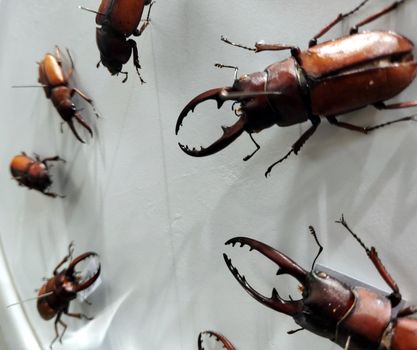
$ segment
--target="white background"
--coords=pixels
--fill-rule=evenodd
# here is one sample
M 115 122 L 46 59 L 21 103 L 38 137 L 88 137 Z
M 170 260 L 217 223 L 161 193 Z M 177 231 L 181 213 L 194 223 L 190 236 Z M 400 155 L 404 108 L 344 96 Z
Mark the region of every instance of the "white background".
M 289 281 L 294 298 L 298 292 L 293 280 L 275 277 L 276 267 L 256 252 L 223 246 L 227 239 L 240 235 L 251 236 L 280 249 L 309 270 L 317 248 L 306 227 L 313 224 L 325 249 L 318 262 L 382 288 L 387 288 L 358 244 L 334 221 L 343 214 L 368 245 L 374 245 L 407 300 L 415 303 L 417 254 L 415 238 L 417 227 L 417 123 L 399 123 L 366 136 L 329 125 L 325 120 L 300 153 L 274 169 L 269 180 L 262 175 L 268 166 L 282 156 L 308 125 L 283 128 L 273 127 L 255 136 L 262 149 L 248 162 L 241 161 L 254 147 L 246 134 L 220 153 L 207 158 L 192 158 L 182 153 L 176 142 L 207 145 L 221 134 L 220 125 L 234 123 L 235 117 L 227 103 L 219 112 L 212 101 L 200 106 L 176 137 L 174 127 L 179 112 L 191 98 L 208 89 L 233 84 L 233 70 L 213 68 L 216 62 L 240 66 L 239 75 L 262 70 L 270 63 L 288 57 L 288 52 L 255 54 L 220 42 L 220 34 L 248 46 L 260 40 L 293 44 L 305 48 L 310 38 L 340 13 L 351 10 L 360 0 L 226 0 L 158 0 L 151 11 L 152 24 L 137 41 L 145 86 L 141 84 L 130 61 L 125 67 L 130 73 L 128 82 L 121 84 L 122 77 L 112 77 L 104 67 L 95 68 L 99 55 L 95 40 L 95 15 L 78 9 L 78 4 L 97 9 L 100 1 L 2 0 L 0 4 L 0 29 L 1 163 L 0 184 L 2 197 L 0 215 L 1 259 L 0 321 L 1 349 L 47 349 L 54 335 L 53 322 L 40 319 L 33 301 L 6 310 L 5 305 L 31 297 L 65 254 L 70 241 L 76 241 L 76 255 L 92 249 L 101 255 L 103 283 L 91 297 L 92 306 L 72 302 L 70 311 L 81 310 L 96 317 L 90 322 L 63 318 L 69 325 L 63 345 L 55 344 L 55 349 L 97 349 L 110 350 L 195 349 L 198 332 L 210 328 L 224 333 L 240 350 L 267 349 L 336 348 L 329 342 L 305 331 L 289 336 L 286 331 L 297 327 L 291 319 L 259 304 L 244 292 L 226 268 L 221 254 L 226 251 L 256 289 L 269 296 L 274 285 L 286 296 Z M 97 120 L 84 100 L 74 99 L 94 129 L 94 137 L 86 146 L 79 143 L 65 125 L 63 134 L 59 132 L 60 118 L 42 89 L 11 89 L 11 85 L 37 83 L 37 62 L 56 45 L 71 50 L 76 66 L 73 84 L 93 97 L 103 118 Z M 66 199 L 52 199 L 17 186 L 8 170 L 10 159 L 21 151 L 36 152 L 45 157 L 58 154 L 68 161 L 53 168 L 54 190 L 66 194 Z M 417 1 L 409 0 L 403 7 L 366 27 L 397 31 L 417 42 Z M 416 112 L 403 110 L 382 112 L 369 108 L 342 117 L 357 125 L 371 125 Z M 374 0 L 361 11 L 334 28 L 325 38 L 335 38 L 347 32 L 350 26 L 392 2 L 388 0 Z M 417 99 L 416 82 L 395 101 Z

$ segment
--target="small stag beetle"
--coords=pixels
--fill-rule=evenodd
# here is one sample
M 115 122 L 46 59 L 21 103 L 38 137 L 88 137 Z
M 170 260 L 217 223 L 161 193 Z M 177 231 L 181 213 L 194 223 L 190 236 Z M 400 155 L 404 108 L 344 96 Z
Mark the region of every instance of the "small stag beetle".
M 417 101 L 388 104 L 383 102 L 400 93 L 413 81 L 417 73 L 417 63 L 412 56 L 413 43 L 406 38 L 393 32 L 382 31 L 358 32 L 359 27 L 369 23 L 395 9 L 406 0 L 396 1 L 390 6 L 360 22 L 350 30 L 350 35 L 318 44 L 317 40 L 343 19 L 359 10 L 369 0 L 365 0 L 352 11 L 340 15 L 310 40 L 309 47 L 305 52 L 292 45 L 258 43 L 252 48 L 236 44 L 223 37 L 223 41 L 229 44 L 257 52 L 266 51 L 290 50 L 291 57 L 283 61 L 272 64 L 263 71 L 241 76 L 237 80 L 237 67 L 215 64 L 219 67 L 235 68 L 235 78 L 233 86 L 208 90 L 191 100 L 181 112 L 176 125 L 177 134 L 187 114 L 199 104 L 207 100 L 215 100 L 219 109 L 226 100 L 235 100 L 233 107 L 239 121 L 229 127 L 223 127 L 223 136 L 206 148 L 195 149 L 179 143 L 180 148 L 188 155 L 198 157 L 208 156 L 225 148 L 246 131 L 256 146 L 255 151 L 243 159 L 245 161 L 251 158 L 260 148 L 251 135 L 276 124 L 283 127 L 309 121 L 313 123 L 292 146 L 288 153 L 268 168 L 265 174 L 266 177 L 273 167 L 287 158 L 293 153 L 297 154 L 303 145 L 317 129 L 323 116 L 333 125 L 366 134 L 377 128 L 401 121 L 416 120 L 416 116 L 409 116 L 371 127 L 362 127 L 336 120 L 336 116 L 371 105 L 379 109 L 392 109 L 413 107 L 417 106 Z
M 277 275 L 289 275 L 295 278 L 301 284 L 302 300 L 283 300 L 274 287 L 270 298 L 258 293 L 245 279 L 232 264 L 231 259 L 224 253 L 224 259 L 230 271 L 247 293 L 261 303 L 279 312 L 291 316 L 301 328 L 287 333 L 292 334 L 299 330 L 306 329 L 320 336 L 327 338 L 347 350 L 417 350 L 417 319 L 409 316 L 417 312 L 417 307 L 411 306 L 398 310 L 393 308 L 399 305 L 402 299 L 398 286 L 388 272 L 379 258 L 375 248 L 368 249 L 355 233 L 351 230 L 343 217 L 337 222 L 342 224 L 362 246 L 383 279 L 392 290 L 391 294 L 385 295 L 363 287 L 350 287 L 328 274 L 322 271 L 313 270 L 315 263 L 323 248 L 318 240 L 314 230 L 310 225 L 310 231 L 320 248 L 310 273 L 282 253 L 263 243 L 250 238 L 238 237 L 230 240 L 225 244 L 232 244 L 248 245 L 251 250 L 256 250 L 271 260 L 279 266 Z
M 111 75 L 126 74 L 123 83 L 127 81 L 128 76 L 128 72 L 122 72 L 122 66 L 128 62 L 133 51 L 133 63 L 142 84 L 144 83 L 139 71 L 141 67 L 139 61 L 138 51 L 136 42 L 132 39 L 126 39 L 132 35 L 139 37 L 150 23 L 150 13 L 153 2 L 150 0 L 102 0 L 98 11 L 94 11 L 83 7 L 80 8 L 96 13 L 96 24 L 102 27 L 96 29 L 96 39 L 100 54 L 100 60 L 97 65 L 97 69 L 101 62 L 109 71 Z M 138 30 L 144 7 L 149 5 L 147 17 L 142 26 Z
M 95 111 L 94 104 L 92 99 L 87 96 L 77 88 L 70 88 L 68 81 L 72 75 L 74 70 L 74 66 L 72 58 L 68 50 L 67 53 L 71 63 L 71 68 L 67 75 L 65 73 L 62 64 L 62 55 L 60 49 L 56 46 L 55 55 L 47 53 L 39 64 L 39 82 L 44 89 L 47 98 L 50 98 L 58 112 L 64 121 L 68 124 L 75 136 L 80 142 L 85 143 L 85 142 L 78 134 L 73 123 L 73 117 L 93 136 L 92 129 L 82 117 L 71 99 L 75 93 L 76 93 L 91 105 Z M 95 112 L 95 113 L 98 118 L 98 114 Z
M 41 159 L 36 153 L 34 159 L 30 157 L 23 151 L 20 155 L 14 156 L 10 164 L 10 170 L 13 177 L 17 181 L 20 186 L 24 186 L 30 189 L 34 189 L 48 196 L 55 198 L 56 196 L 63 198 L 64 196 L 48 191 L 48 188 L 52 185 L 52 181 L 48 171 L 48 162 L 61 161 L 66 162 L 58 156 Z
M 62 314 L 80 319 L 92 320 L 93 318 L 87 316 L 81 313 L 71 313 L 68 311 L 70 302 L 76 298 L 78 292 L 82 291 L 90 287 L 98 278 L 100 274 L 100 264 L 94 275 L 86 281 L 81 281 L 75 270 L 75 266 L 81 262 L 89 258 L 99 256 L 93 252 L 87 252 L 72 260 L 73 248 L 73 242 L 69 246 L 69 252 L 56 267 L 53 272 L 53 277 L 48 279 L 44 285 L 39 290 L 38 295 L 37 308 L 39 313 L 44 320 L 49 320 L 55 317 L 55 331 L 56 335 L 50 345 L 50 349 L 57 338 L 62 344 L 62 338 L 68 326 L 61 320 Z M 59 272 L 57 271 L 62 265 L 69 261 L 68 267 Z M 60 336 L 58 330 L 58 322 L 62 325 L 64 329 Z
M 203 345 L 203 336 L 206 335 L 210 337 L 215 337 L 216 341 L 220 343 L 221 343 L 222 347 L 227 350 L 236 350 L 232 343 L 225 337 L 222 335 L 216 332 L 212 331 L 204 331 L 199 334 L 198 341 L 198 350 L 205 350 L 204 346 Z

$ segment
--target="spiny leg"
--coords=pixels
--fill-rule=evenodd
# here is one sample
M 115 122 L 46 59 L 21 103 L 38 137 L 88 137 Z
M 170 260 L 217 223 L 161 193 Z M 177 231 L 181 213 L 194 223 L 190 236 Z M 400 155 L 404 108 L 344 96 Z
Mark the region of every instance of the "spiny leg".
M 363 127 L 348 123 L 344 122 L 341 122 L 336 119 L 336 117 L 327 117 L 327 120 L 333 125 L 350 130 L 359 132 L 365 134 L 367 134 L 372 131 L 376 129 L 380 128 L 396 123 L 406 121 L 417 121 L 417 116 L 415 115 L 410 115 L 412 116 L 408 116 L 404 117 L 391 121 L 373 126 Z
M 248 155 L 243 158 L 243 161 L 246 161 L 250 159 L 260 148 L 259 144 L 255 141 L 252 135 L 252 133 L 249 133 L 249 135 L 254 144 L 255 144 L 256 148 L 252 153 Z
M 297 155 L 299 151 L 304 144 L 314 133 L 320 123 L 320 118 L 316 116 L 313 116 L 309 118 L 312 123 L 312 126 L 304 132 L 301 136 L 292 146 L 289 152 L 276 162 L 269 166 L 266 172 L 265 173 L 265 177 L 267 177 L 271 171 L 273 167 L 280 163 L 286 159 L 293 153 Z
M 399 6 L 405 2 L 407 0 L 398 0 L 393 3 L 389 6 L 377 13 L 366 18 L 362 21 L 357 24 L 353 27 L 351 28 L 350 33 L 351 34 L 358 33 L 359 28 L 364 25 L 368 24 L 382 16 L 394 10 Z
M 80 90 L 77 88 L 72 88 L 71 91 L 71 97 L 76 93 L 92 106 L 94 112 L 97 118 L 99 115 L 96 110 L 94 103 L 94 101 Z
M 341 13 L 331 22 L 325 27 L 309 41 L 309 47 L 311 47 L 317 45 L 317 40 L 330 30 L 330 29 L 338 23 L 342 21 L 342 20 L 358 11 L 358 10 L 366 4 L 369 0 L 364 0 L 355 8 L 349 12 L 343 14 Z
M 68 253 L 62 260 L 55 268 L 53 272 L 53 275 L 57 275 L 58 274 L 58 270 L 63 264 L 69 260 L 72 260 L 72 257 L 74 249 L 74 244 L 75 243 L 71 242 L 68 247 Z
M 345 227 L 348 231 L 356 240 L 362 247 L 366 252 L 366 253 L 381 276 L 387 284 L 393 291 L 388 297 L 390 300 L 393 307 L 399 304 L 402 298 L 398 286 L 394 280 L 390 275 L 381 261 L 375 248 L 374 247 L 368 248 L 363 242 L 351 229 L 348 225 L 343 215 L 342 215 L 340 220 L 337 220 L 336 223 L 339 223 Z
M 133 53 L 133 63 L 136 69 L 138 75 L 142 85 L 143 84 L 146 82 L 142 79 L 139 69 L 141 68 L 139 61 L 139 58 L 137 46 L 135 41 L 131 39 L 129 39 L 128 42 L 132 49 Z M 127 80 L 127 77 L 126 78 Z
M 59 338 L 58 323 L 59 321 L 60 323 L 60 318 L 62 314 L 62 311 L 59 311 L 57 315 L 54 324 L 55 332 L 56 336 L 55 337 L 51 342 L 49 347 L 52 349 L 52 347 L 55 341 Z

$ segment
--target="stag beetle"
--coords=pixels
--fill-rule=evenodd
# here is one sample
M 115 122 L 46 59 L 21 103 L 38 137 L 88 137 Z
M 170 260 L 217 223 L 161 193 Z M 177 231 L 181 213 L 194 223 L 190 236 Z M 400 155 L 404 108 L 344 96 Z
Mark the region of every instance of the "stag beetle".
M 150 23 L 150 13 L 153 2 L 150 0 L 102 0 L 98 12 L 82 7 L 81 8 L 88 11 L 96 13 L 96 24 L 102 27 L 96 29 L 96 40 L 100 53 L 100 60 L 97 65 L 97 69 L 101 62 L 109 71 L 111 75 L 126 74 L 122 82 L 126 82 L 128 77 L 128 72 L 122 72 L 122 66 L 128 62 L 133 51 L 133 63 L 142 84 L 144 83 L 139 71 L 141 67 L 139 61 L 138 51 L 136 42 L 132 39 L 126 39 L 132 35 L 139 37 Z M 139 30 L 138 27 L 145 6 L 149 5 L 148 16 Z
M 87 96 L 77 88 L 70 88 L 68 81 L 72 75 L 74 70 L 74 64 L 71 55 L 67 49 L 67 53 L 71 63 L 71 68 L 68 74 L 65 74 L 62 64 L 62 55 L 59 47 L 56 46 L 55 55 L 47 53 L 39 64 L 39 78 L 38 80 L 44 89 L 47 98 L 51 99 L 55 107 L 62 118 L 68 124 L 75 136 L 80 142 L 85 143 L 85 142 L 78 134 L 73 123 L 73 117 L 93 136 L 91 128 L 82 117 L 71 99 L 75 93 L 76 93 L 91 105 L 95 111 L 94 104 L 92 99 Z M 95 113 L 98 118 L 98 114 L 95 112 Z
M 291 316 L 302 329 L 306 329 L 320 336 L 327 338 L 347 350 L 417 350 L 417 319 L 409 317 L 417 312 L 417 306 L 404 307 L 400 311 L 393 309 L 400 304 L 402 299 L 399 288 L 382 263 L 374 247 L 368 248 L 350 228 L 342 215 L 340 220 L 335 222 L 342 224 L 359 243 L 363 248 L 383 279 L 392 290 L 392 294 L 384 295 L 362 287 L 349 287 L 327 273 L 321 271 L 313 270 L 316 261 L 323 249 L 314 230 L 310 225 L 310 231 L 319 246 L 319 251 L 314 260 L 311 272 L 307 271 L 282 253 L 263 243 L 250 238 L 238 237 L 229 240 L 225 244 L 232 244 L 248 245 L 251 250 L 256 250 L 280 266 L 276 275 L 289 275 L 295 278 L 301 284 L 302 300 L 283 300 L 274 287 L 271 298 L 263 296 L 253 288 L 232 264 L 231 259 L 224 253 L 224 259 L 230 271 L 247 293 L 261 303 L 277 311 Z M 297 331 L 289 331 L 290 335 Z
M 290 50 L 292 57 L 268 66 L 264 71 L 244 75 L 237 79 L 237 67 L 215 64 L 219 67 L 235 68 L 234 86 L 211 89 L 197 96 L 187 104 L 180 114 L 176 124 L 176 135 L 187 115 L 199 104 L 208 100 L 215 100 L 219 109 L 226 100 L 234 100 L 233 108 L 239 120 L 230 127 L 223 127 L 223 136 L 206 148 L 191 149 L 186 145 L 179 143 L 180 148 L 188 155 L 198 157 L 208 156 L 225 148 L 246 131 L 256 146 L 254 152 L 243 159 L 245 161 L 251 158 L 260 148 L 251 135 L 276 124 L 283 127 L 309 121 L 313 123 L 292 146 L 289 152 L 266 170 L 265 177 L 269 174 L 274 166 L 288 158 L 292 153 L 297 154 L 304 144 L 316 130 L 323 116 L 333 125 L 366 134 L 378 128 L 401 121 L 416 120 L 416 115 L 405 117 L 371 127 L 362 127 L 336 120 L 336 116 L 371 105 L 379 109 L 407 108 L 417 106 L 417 101 L 387 104 L 383 102 L 397 95 L 413 81 L 417 73 L 417 63 L 412 56 L 413 43 L 406 38 L 393 32 L 382 31 L 358 32 L 359 27 L 371 22 L 393 10 L 406 0 L 396 1 L 390 6 L 360 22 L 350 30 L 350 35 L 318 44 L 317 40 L 338 23 L 364 6 L 370 0 L 365 0 L 352 11 L 340 15 L 310 40 L 308 50 L 302 51 L 293 45 L 257 43 L 252 48 L 236 44 L 223 37 L 222 42 L 256 52 Z
M 39 155 L 35 154 L 35 159 L 31 158 L 24 151 L 20 155 L 16 155 L 12 160 L 10 164 L 10 170 L 13 177 L 17 181 L 20 186 L 25 186 L 30 189 L 34 189 L 46 195 L 54 198 L 58 196 L 63 198 L 64 196 L 48 191 L 48 188 L 52 185 L 52 181 L 48 171 L 48 162 L 60 161 L 64 162 L 66 161 L 58 156 L 40 159 Z
M 198 341 L 198 350 L 206 350 L 203 346 L 203 335 L 206 335 L 210 337 L 215 337 L 216 341 L 220 342 L 225 349 L 228 350 L 235 350 L 235 348 L 233 345 L 227 338 L 220 334 L 216 332 L 212 331 L 204 331 L 199 334 Z
M 76 298 L 77 293 L 90 287 L 99 277 L 101 269 L 99 264 L 98 269 L 92 277 L 85 281 L 81 281 L 75 270 L 75 266 L 88 258 L 99 256 L 93 252 L 84 253 L 73 260 L 72 255 L 74 250 L 72 242 L 68 249 L 68 255 L 64 257 L 62 261 L 57 265 L 53 272 L 53 277 L 48 279 L 44 285 L 40 288 L 38 293 L 37 308 L 39 313 L 44 320 L 49 320 L 55 317 L 55 331 L 56 335 L 50 345 L 50 349 L 57 338 L 62 344 L 62 338 L 68 326 L 61 320 L 62 314 L 72 317 L 83 319 L 91 320 L 94 319 L 81 313 L 71 313 L 68 311 L 70 302 Z M 68 267 L 58 272 L 59 267 L 69 261 Z M 62 325 L 64 329 L 60 336 L 58 330 L 58 322 Z

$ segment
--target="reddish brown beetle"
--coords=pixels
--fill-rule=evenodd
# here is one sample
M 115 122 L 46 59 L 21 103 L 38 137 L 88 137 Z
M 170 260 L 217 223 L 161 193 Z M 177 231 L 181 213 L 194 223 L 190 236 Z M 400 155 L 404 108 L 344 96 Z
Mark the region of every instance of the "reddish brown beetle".
M 368 249 L 355 233 L 351 230 L 342 216 L 341 220 L 337 222 L 342 224 L 362 246 L 381 276 L 393 291 L 390 295 L 384 295 L 362 287 L 350 287 L 325 272 L 313 270 L 315 262 L 323 249 L 319 242 L 313 228 L 309 228 L 320 248 L 314 261 L 312 269 L 309 273 L 292 260 L 277 250 L 261 242 L 249 238 L 239 237 L 230 240 L 225 244 L 232 244 L 248 245 L 251 250 L 256 250 L 271 260 L 279 266 L 278 275 L 286 274 L 296 278 L 301 285 L 302 299 L 298 300 L 283 300 L 274 287 L 271 298 L 263 296 L 250 286 L 243 275 L 232 265 L 231 260 L 224 254 L 225 262 L 235 278 L 250 295 L 263 304 L 277 311 L 291 316 L 302 329 L 306 329 L 320 336 L 327 338 L 347 350 L 417 350 L 417 319 L 409 317 L 417 312 L 417 307 L 413 306 L 406 307 L 399 310 L 394 308 L 399 305 L 402 299 L 398 286 L 382 264 L 374 247 Z
M 203 336 L 206 335 L 210 337 L 214 337 L 226 350 L 236 350 L 232 343 L 225 337 L 222 335 L 216 332 L 212 331 L 204 331 L 199 334 L 198 341 L 198 350 L 205 350 L 204 346 L 203 345 Z
M 122 68 L 130 59 L 133 51 L 133 63 L 141 82 L 144 83 L 139 71 L 141 67 L 139 61 L 138 51 L 136 42 L 132 39 L 128 39 L 131 35 L 140 36 L 150 23 L 150 11 L 153 4 L 150 0 L 102 0 L 98 12 L 87 9 L 85 9 L 96 13 L 96 23 L 102 27 L 96 29 L 96 39 L 100 54 L 100 60 L 97 67 L 102 63 L 109 71 L 112 75 L 125 74 L 124 83 L 128 77 L 128 72 L 122 72 Z M 144 7 L 149 5 L 147 17 L 142 26 L 138 30 Z
M 68 50 L 67 53 L 71 63 L 70 71 L 66 74 L 63 69 L 62 62 L 62 55 L 60 49 L 56 46 L 55 55 L 47 53 L 39 64 L 39 83 L 41 83 L 43 87 L 47 98 L 50 98 L 58 112 L 64 121 L 68 124 L 75 136 L 80 142 L 85 143 L 85 142 L 78 134 L 73 123 L 73 117 L 93 136 L 93 133 L 91 128 L 79 113 L 71 99 L 75 93 L 76 93 L 91 105 L 95 112 L 93 100 L 87 96 L 77 88 L 70 88 L 68 81 L 72 75 L 74 70 L 74 66 L 72 58 Z
M 38 293 L 37 309 L 43 319 L 49 320 L 55 317 L 55 331 L 56 335 L 50 345 L 50 349 L 57 338 L 62 344 L 62 338 L 66 330 L 67 326 L 61 319 L 62 314 L 80 319 L 83 318 L 89 320 L 93 319 L 81 313 L 71 313 L 68 311 L 70 302 L 76 298 L 78 292 L 82 291 L 90 287 L 98 278 L 100 274 L 100 265 L 94 275 L 89 279 L 83 282 L 80 281 L 80 278 L 75 270 L 75 266 L 81 262 L 91 257 L 99 256 L 93 252 L 87 252 L 72 260 L 73 248 L 73 242 L 69 246 L 69 252 L 56 267 L 53 272 L 53 277 L 49 279 L 40 289 Z M 58 330 L 58 322 L 62 325 L 64 329 L 60 336 Z M 58 270 L 69 260 L 69 266 L 59 272 Z
M 48 191 L 49 187 L 52 185 L 52 181 L 48 171 L 48 162 L 61 161 L 66 162 L 58 156 L 41 159 L 36 153 L 34 159 L 30 157 L 23 151 L 20 155 L 14 156 L 10 164 L 10 170 L 13 177 L 17 181 L 20 186 L 24 186 L 30 189 L 34 189 L 46 195 L 54 198 L 58 196 L 63 198 L 64 196 Z
M 348 36 L 317 44 L 317 40 L 341 20 L 355 12 L 370 0 L 365 0 L 352 11 L 340 15 L 310 40 L 309 47 L 305 52 L 292 45 L 258 43 L 252 48 L 236 44 L 222 37 L 226 43 L 257 52 L 272 50 L 291 50 L 291 57 L 283 61 L 272 64 L 263 71 L 242 76 L 237 80 L 237 67 L 218 65 L 216 66 L 235 68 L 235 80 L 232 87 L 216 88 L 202 93 L 189 102 L 179 115 L 176 126 L 176 134 L 182 125 L 184 118 L 199 104 L 207 100 L 215 100 L 219 109 L 226 100 L 233 100 L 239 105 L 234 110 L 239 119 L 235 124 L 229 127 L 222 127 L 223 135 L 215 142 L 206 148 L 192 149 L 185 145 L 178 144 L 186 154 L 197 157 L 208 156 L 225 148 L 246 131 L 256 146 L 256 150 L 244 158 L 245 161 L 251 158 L 260 148 L 251 135 L 273 125 L 288 126 L 307 121 L 313 123 L 292 146 L 288 153 L 268 168 L 265 174 L 267 176 L 275 165 L 283 161 L 292 153 L 297 154 L 302 146 L 315 131 L 320 123 L 320 118 L 324 116 L 331 124 L 366 134 L 377 128 L 400 121 L 416 120 L 414 115 L 370 127 L 361 127 L 337 120 L 336 116 L 371 105 L 379 109 L 407 108 L 417 106 L 417 101 L 387 104 L 383 102 L 397 95 L 413 81 L 417 73 L 417 63 L 413 58 L 412 52 L 414 45 L 410 40 L 394 32 L 375 31 L 358 33 L 358 28 L 397 8 L 406 0 L 395 1 L 392 5 L 362 21 L 352 28 Z

